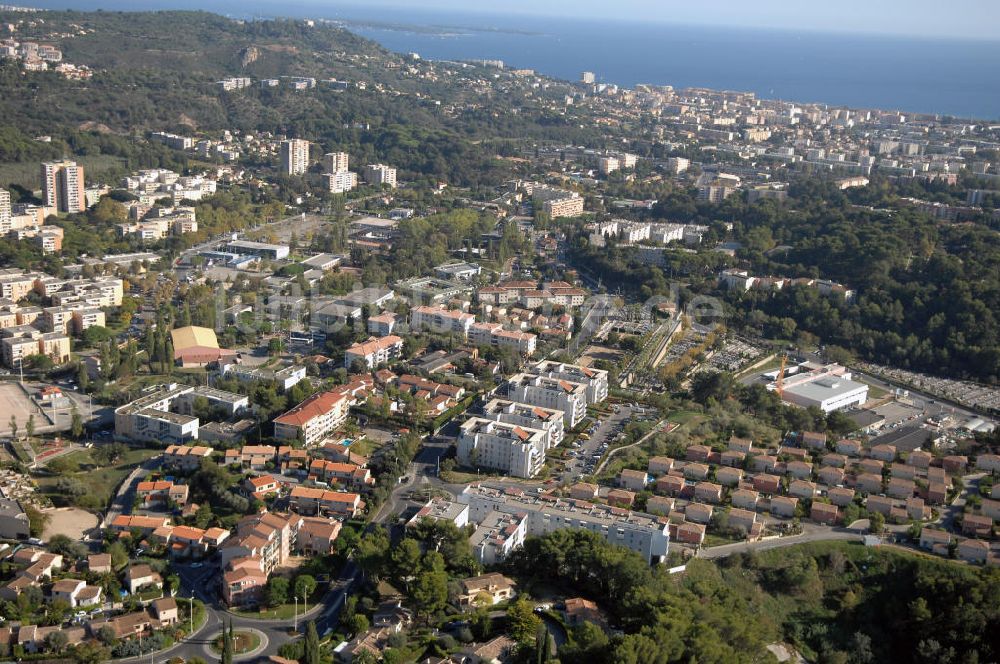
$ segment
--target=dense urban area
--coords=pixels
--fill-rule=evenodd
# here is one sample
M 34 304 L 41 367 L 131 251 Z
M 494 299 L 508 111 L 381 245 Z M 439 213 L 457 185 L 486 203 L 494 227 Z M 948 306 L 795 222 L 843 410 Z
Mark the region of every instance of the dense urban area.
M 604 84 L 590 71 L 569 83 L 493 61 L 447 62 L 391 53 L 327 21 L 239 21 L 198 12 L 84 13 L 0 7 L 0 637 L 4 661 L 82 662 L 458 663 L 879 662 L 986 663 L 1000 659 L 1000 432 L 1000 125 L 965 119 L 768 100 L 739 92 Z

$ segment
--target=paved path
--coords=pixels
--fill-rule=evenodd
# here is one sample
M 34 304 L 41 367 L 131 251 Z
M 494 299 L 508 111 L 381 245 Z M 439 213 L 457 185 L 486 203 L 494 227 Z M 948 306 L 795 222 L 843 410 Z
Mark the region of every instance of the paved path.
M 623 451 L 640 445 L 656 434 L 661 433 L 667 420 L 659 420 L 656 424 L 650 431 L 635 442 L 631 444 L 610 450 L 606 456 L 596 468 L 593 475 L 599 475 L 610 460 L 617 454 Z
M 786 547 L 810 542 L 825 541 L 863 541 L 864 533 L 855 532 L 845 529 L 829 529 L 796 535 L 751 542 L 743 542 L 707 548 L 699 549 L 697 557 L 707 559 L 716 559 L 750 551 L 762 551 Z

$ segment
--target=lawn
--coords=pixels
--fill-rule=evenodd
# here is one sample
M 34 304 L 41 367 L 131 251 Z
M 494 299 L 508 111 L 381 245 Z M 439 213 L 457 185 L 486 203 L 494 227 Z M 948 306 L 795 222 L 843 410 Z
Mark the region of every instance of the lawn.
M 231 609 L 231 612 L 235 615 L 248 618 L 267 620 L 290 620 L 295 616 L 296 606 L 293 602 L 272 608 L 264 609 Z M 310 603 L 308 607 L 304 607 L 303 603 L 299 601 L 297 609 L 299 617 L 307 611 L 309 607 L 315 607 L 315 602 Z
M 693 411 L 678 411 L 668 416 L 668 421 L 683 425 L 701 418 L 703 417 L 700 413 Z
M 55 490 L 55 485 L 62 476 L 78 480 L 86 487 L 87 493 L 81 497 L 87 504 L 83 504 L 79 500 L 80 506 L 101 509 L 106 507 L 117 487 L 136 466 L 160 453 L 160 450 L 129 448 L 119 463 L 113 466 L 99 468 L 93 461 L 89 450 L 80 450 L 63 456 L 58 460 L 68 469 L 61 475 L 35 476 L 40 492 L 47 494 L 58 503 L 66 503 L 66 497 Z
M 234 651 L 236 655 L 252 652 L 260 646 L 260 637 L 256 634 L 252 632 L 242 631 L 236 631 L 234 634 Z M 212 649 L 220 653 L 222 652 L 223 636 L 219 635 L 212 643 Z

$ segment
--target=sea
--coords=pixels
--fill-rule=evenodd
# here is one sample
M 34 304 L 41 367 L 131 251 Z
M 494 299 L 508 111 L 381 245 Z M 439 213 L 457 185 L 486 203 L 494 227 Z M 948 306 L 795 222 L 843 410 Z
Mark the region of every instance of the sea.
M 334 20 L 391 50 L 437 60 L 502 60 L 508 68 L 529 68 L 546 75 L 576 81 L 584 70 L 594 72 L 598 81 L 630 87 L 638 83 L 746 91 L 767 99 L 945 115 L 976 120 L 1000 120 L 1000 41 L 983 41 L 655 23 L 426 10 L 418 7 L 386 8 L 310 0 L 292 3 L 264 0 L 41 0 L 31 5 L 52 9 L 113 10 L 201 9 L 239 18 L 270 18 L 278 16 Z

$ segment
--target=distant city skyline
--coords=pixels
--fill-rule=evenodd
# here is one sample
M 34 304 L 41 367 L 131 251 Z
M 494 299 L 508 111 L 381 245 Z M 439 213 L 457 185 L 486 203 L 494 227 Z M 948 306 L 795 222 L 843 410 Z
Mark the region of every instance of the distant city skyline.
M 758 0 L 750 4 L 744 0 L 717 0 L 709 5 L 674 1 L 620 0 L 615 3 L 593 0 L 506 0 L 501 13 L 589 19 L 648 21 L 756 28 L 897 35 L 999 41 L 997 27 L 1000 23 L 1000 3 L 995 0 L 953 0 L 947 3 L 934 0 L 842 0 L 836 3 L 807 0 L 792 3 L 787 0 Z M 345 7 L 403 7 L 411 11 L 421 9 L 465 13 L 500 14 L 499 6 L 490 4 L 478 6 L 463 0 L 426 0 L 417 6 L 398 0 L 369 0 L 362 5 L 356 0 L 346 3 L 333 3 L 328 0 L 305 0 L 302 10 L 308 6 Z

